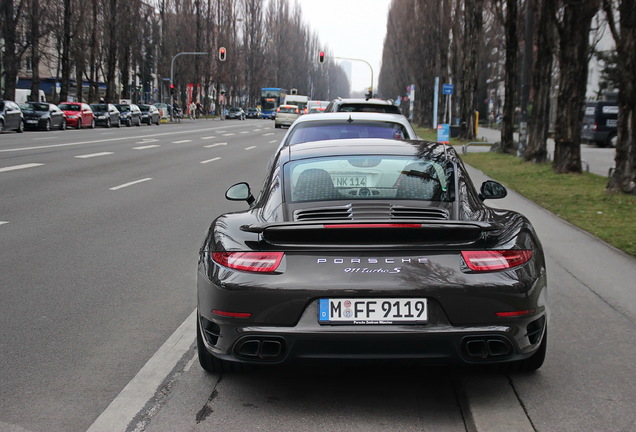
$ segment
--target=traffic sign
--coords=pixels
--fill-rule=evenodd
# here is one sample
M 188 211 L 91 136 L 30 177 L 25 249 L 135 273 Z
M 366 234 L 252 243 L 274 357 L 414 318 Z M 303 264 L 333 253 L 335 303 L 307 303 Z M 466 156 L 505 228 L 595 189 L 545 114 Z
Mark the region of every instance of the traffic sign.
M 437 141 L 440 143 L 450 144 L 450 125 L 448 124 L 438 124 L 437 127 Z
M 448 95 L 453 94 L 454 86 L 453 84 L 443 84 L 443 89 L 442 93 Z

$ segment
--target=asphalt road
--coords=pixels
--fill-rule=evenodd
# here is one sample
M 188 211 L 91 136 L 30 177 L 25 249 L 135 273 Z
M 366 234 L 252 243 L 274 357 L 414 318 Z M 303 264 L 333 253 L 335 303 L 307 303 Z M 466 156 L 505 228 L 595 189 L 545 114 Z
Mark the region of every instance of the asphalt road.
M 547 254 L 551 315 L 548 357 L 543 368 L 535 374 L 504 374 L 491 370 L 434 366 L 382 364 L 362 368 L 355 365 L 250 371 L 244 374 L 210 375 L 199 369 L 194 348 L 195 277 L 198 248 L 208 224 L 219 213 L 241 209 L 244 205 L 222 198 L 227 186 L 246 179 L 258 192 L 268 159 L 285 132 L 266 120 L 224 121 L 197 120 L 161 126 L 0 135 L 0 295 L 0 431 L 242 431 L 246 430 L 455 431 L 635 431 L 636 367 L 632 360 L 636 355 L 636 261 L 573 227 L 514 193 L 492 205 L 520 210 L 534 223 Z M 476 184 L 485 179 L 481 173 L 472 171 Z

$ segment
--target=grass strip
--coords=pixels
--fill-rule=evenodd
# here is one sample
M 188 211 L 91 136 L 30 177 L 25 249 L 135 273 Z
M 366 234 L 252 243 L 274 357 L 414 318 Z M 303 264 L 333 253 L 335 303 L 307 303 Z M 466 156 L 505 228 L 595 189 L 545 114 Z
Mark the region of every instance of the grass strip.
M 608 194 L 605 190 L 607 178 L 590 173 L 574 174 L 555 174 L 550 163 L 538 164 L 524 162 L 515 156 L 494 152 L 476 152 L 460 155 L 465 163 L 482 171 L 487 175 L 562 218 L 632 256 L 636 258 L 636 196 L 621 194 Z M 421 138 L 436 140 L 435 132 L 425 133 L 426 129 L 420 129 L 416 131 Z

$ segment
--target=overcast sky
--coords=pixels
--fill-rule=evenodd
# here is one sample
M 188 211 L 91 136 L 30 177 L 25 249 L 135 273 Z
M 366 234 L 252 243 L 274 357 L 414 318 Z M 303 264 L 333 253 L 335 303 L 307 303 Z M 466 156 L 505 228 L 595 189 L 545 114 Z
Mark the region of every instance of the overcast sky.
M 297 0 L 302 8 L 303 17 L 313 31 L 317 32 L 319 39 L 334 56 L 362 59 L 370 63 L 373 69 L 373 81 L 374 91 L 377 91 L 378 78 L 386 29 L 387 14 L 391 0 Z M 367 64 L 355 60 L 352 64 L 352 80 L 351 87 L 352 91 L 366 91 L 371 84 L 371 70 Z

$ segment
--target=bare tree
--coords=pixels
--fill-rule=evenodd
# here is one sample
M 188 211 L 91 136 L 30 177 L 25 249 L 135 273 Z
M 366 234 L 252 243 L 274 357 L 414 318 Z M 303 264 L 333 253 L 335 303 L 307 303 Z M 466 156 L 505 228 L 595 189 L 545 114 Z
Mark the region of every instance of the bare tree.
M 2 0 L 0 15 L 3 21 L 2 26 L 4 42 L 4 54 L 3 58 L 5 77 L 5 86 L 3 94 L 4 99 L 15 100 L 15 88 L 18 71 L 18 62 L 19 58 L 16 54 L 16 29 L 18 21 L 20 20 L 23 6 L 23 0 L 21 0 L 17 3 L 17 7 L 14 7 L 14 0 Z
M 574 0 L 564 0 L 564 5 L 558 25 L 560 38 L 558 59 L 560 72 L 559 85 L 557 121 L 557 127 L 555 133 L 555 150 L 553 168 L 555 172 L 560 173 L 581 172 L 580 142 L 582 121 L 582 109 L 584 105 L 590 49 L 589 35 L 592 19 L 598 11 L 600 6 L 600 0 L 587 0 L 582 2 Z
M 619 91 L 618 102 L 619 106 L 618 129 L 615 162 L 615 168 L 607 186 L 608 192 L 621 192 L 631 194 L 636 194 L 636 3 L 632 0 L 621 0 L 617 1 L 603 0 L 603 7 L 613 36 L 615 41 L 618 54 L 618 69 Z M 617 12 L 619 16 L 619 23 L 615 22 Z
M 547 161 L 547 143 L 550 121 L 550 98 L 552 91 L 552 78 L 554 71 L 554 56 L 557 40 L 555 21 L 556 2 L 552 0 L 538 0 L 538 24 L 535 29 L 536 39 L 536 60 L 534 64 L 532 84 L 534 91 L 534 98 L 532 102 L 532 120 L 529 125 L 528 145 L 524 154 L 524 160 L 539 163 Z

